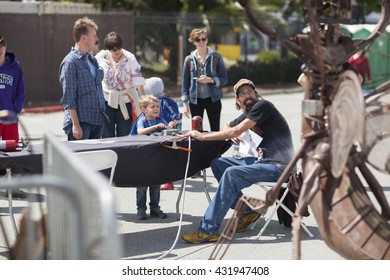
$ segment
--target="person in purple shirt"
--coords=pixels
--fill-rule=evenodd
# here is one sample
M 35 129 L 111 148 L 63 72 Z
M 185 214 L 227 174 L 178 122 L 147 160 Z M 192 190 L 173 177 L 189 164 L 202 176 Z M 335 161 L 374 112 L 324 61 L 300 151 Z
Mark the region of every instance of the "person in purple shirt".
M 16 114 L 19 114 L 23 108 L 26 96 L 23 72 L 21 66 L 13 52 L 7 51 L 7 43 L 5 38 L 0 34 L 0 110 L 7 110 Z M 17 143 L 19 142 L 18 121 L 17 116 L 5 119 L 1 119 L 0 124 L 0 140 L 13 140 Z M 20 198 L 26 197 L 26 193 L 21 190 L 16 190 L 12 192 L 13 197 Z M 1 168 L 0 175 L 4 175 L 7 171 Z
M 26 94 L 22 69 L 14 53 L 7 51 L 7 44 L 5 38 L 0 34 L 0 110 L 8 110 L 16 114 L 20 113 L 24 105 Z M 17 118 L 10 120 L 0 122 L 0 136 L 2 140 L 12 140 L 19 141 L 18 124 Z
M 62 88 L 63 94 L 61 101 L 63 103 L 65 111 L 63 128 L 69 140 L 90 139 L 100 139 L 102 135 L 105 101 L 103 95 L 102 82 L 104 75 L 103 70 L 100 68 L 96 59 L 92 54 L 98 40 L 97 31 L 98 27 L 93 20 L 85 17 L 75 21 L 73 29 L 73 34 L 75 45 L 61 63 L 59 71 L 59 80 Z

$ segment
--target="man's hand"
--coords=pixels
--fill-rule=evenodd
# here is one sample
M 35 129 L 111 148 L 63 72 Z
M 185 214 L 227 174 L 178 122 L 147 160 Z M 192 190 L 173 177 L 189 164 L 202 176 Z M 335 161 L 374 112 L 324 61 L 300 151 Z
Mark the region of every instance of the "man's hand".
M 237 137 L 229 139 L 235 144 L 239 144 L 242 140 L 242 138 L 240 137 Z
M 72 123 L 72 133 L 74 138 L 78 140 L 83 138 L 83 131 L 80 125 L 80 124 L 76 110 L 77 109 L 68 109 L 69 115 L 71 119 Z
M 191 137 L 201 141 L 204 141 L 204 134 L 198 131 L 194 130 L 187 132 L 184 136 L 183 134 L 183 138 L 190 136 Z
M 73 137 L 78 140 L 81 139 L 82 139 L 83 135 L 83 131 L 80 125 L 73 125 L 72 128 Z

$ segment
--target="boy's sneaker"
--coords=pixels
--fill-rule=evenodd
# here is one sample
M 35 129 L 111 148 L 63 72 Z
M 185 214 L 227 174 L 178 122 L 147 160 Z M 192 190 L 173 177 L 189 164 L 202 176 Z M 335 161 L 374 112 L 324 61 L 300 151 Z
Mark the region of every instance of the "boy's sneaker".
M 158 209 L 159 210 L 151 210 L 150 212 L 150 216 L 154 218 L 158 218 L 163 219 L 167 218 L 167 214 L 165 214 L 162 210 Z
M 168 182 L 168 183 L 163 184 L 160 186 L 160 190 L 174 190 L 174 186 L 172 182 Z
M 137 219 L 140 220 L 146 220 L 147 218 L 146 211 L 137 211 Z
M 241 232 L 245 231 L 249 224 L 256 221 L 261 216 L 260 213 L 254 212 L 247 214 L 239 218 L 238 223 L 236 228 L 236 232 Z M 234 226 L 233 224 L 229 230 L 231 232 L 233 232 L 234 228 Z
M 187 242 L 193 244 L 197 244 L 207 242 L 214 242 L 218 241 L 219 237 L 219 234 L 209 235 L 200 231 L 201 230 L 198 230 L 194 232 L 195 233 L 184 235 L 183 234 L 182 239 Z

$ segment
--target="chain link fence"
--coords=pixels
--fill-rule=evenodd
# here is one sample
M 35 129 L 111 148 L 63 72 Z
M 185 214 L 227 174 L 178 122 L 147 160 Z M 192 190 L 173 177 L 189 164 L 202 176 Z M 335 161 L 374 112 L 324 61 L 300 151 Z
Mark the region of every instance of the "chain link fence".
M 252 68 L 248 67 L 249 62 L 257 60 L 260 50 L 271 48 L 278 49 L 278 45 L 258 32 L 251 32 L 242 28 L 246 18 L 234 19 L 224 14 L 213 14 L 207 15 L 199 13 L 135 13 L 131 12 L 120 12 L 88 14 L 99 26 L 98 34 L 100 41 L 99 48 L 104 48 L 103 41 L 105 35 L 111 31 L 117 31 L 122 35 L 125 48 L 134 53 L 142 66 L 142 72 L 145 77 L 158 76 L 162 78 L 167 87 L 172 86 L 179 88 L 184 58 L 196 47 L 188 41 L 189 34 L 193 28 L 207 27 L 209 31 L 209 38 L 208 45 L 222 54 L 227 68 L 239 64 L 244 66 L 236 71 L 240 72 L 247 77 Z M 58 79 L 58 72 L 60 63 L 74 45 L 72 34 L 73 22 L 86 14 L 16 14 L 0 12 L 0 32 L 8 41 L 8 50 L 14 52 L 23 69 L 27 93 L 25 107 L 33 107 L 54 104 L 59 104 L 62 94 Z M 228 81 L 233 83 L 237 76 Z

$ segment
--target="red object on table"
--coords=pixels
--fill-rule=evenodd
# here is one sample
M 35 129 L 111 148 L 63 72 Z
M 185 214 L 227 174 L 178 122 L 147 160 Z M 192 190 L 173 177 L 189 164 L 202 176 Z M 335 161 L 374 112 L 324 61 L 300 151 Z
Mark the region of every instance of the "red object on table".
M 199 116 L 194 116 L 192 119 L 192 130 L 194 130 L 201 131 L 202 133 L 203 129 L 202 118 Z
M 16 150 L 17 146 L 17 144 L 15 140 L 0 140 L 0 151 L 11 152 Z

